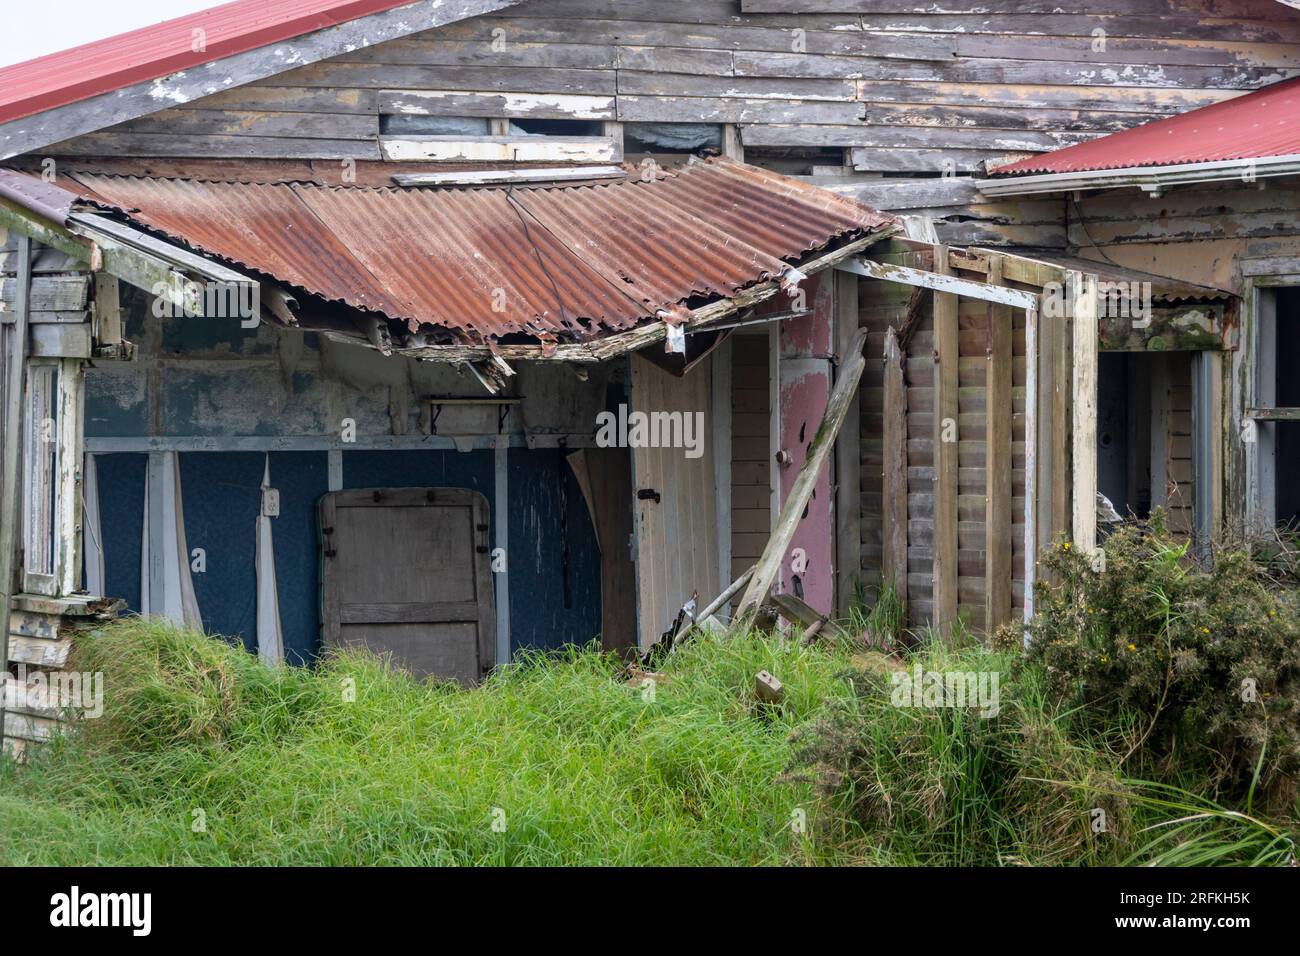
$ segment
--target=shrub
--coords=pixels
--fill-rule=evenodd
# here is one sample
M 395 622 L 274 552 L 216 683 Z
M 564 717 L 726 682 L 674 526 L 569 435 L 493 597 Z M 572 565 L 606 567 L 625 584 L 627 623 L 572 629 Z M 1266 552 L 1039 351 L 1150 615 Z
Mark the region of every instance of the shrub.
M 1243 549 L 1221 551 L 1207 570 L 1188 558 L 1187 545 L 1166 532 L 1158 514 L 1150 526 L 1126 525 L 1105 540 L 1103 569 L 1062 542 L 1044 561 L 1057 583 L 1037 583 L 1037 613 L 1030 629 L 1029 662 L 1043 665 L 1049 690 L 1076 710 L 1083 722 L 1126 726 L 1125 760 L 1162 774 L 1174 766 L 1204 768 L 1212 785 L 1238 798 L 1250 788 L 1258 766 L 1259 786 L 1274 807 L 1294 801 L 1296 773 L 1300 772 L 1300 592 Z
M 1113 754 L 1070 736 L 1033 669 L 1020 669 L 1016 681 L 1008 683 L 1018 656 L 973 647 L 952 651 L 932 642 L 903 658 L 901 671 L 998 673 L 999 707 L 995 716 L 983 716 L 977 708 L 896 706 L 893 694 L 895 669 L 865 666 L 850 675 L 856 694 L 851 700 L 837 702 L 814 724 L 798 733 L 790 778 L 814 781 L 820 796 L 836 810 L 820 818 L 837 832 L 821 834 L 825 841 L 858 845 L 860 856 L 872 862 L 952 866 L 1118 863 L 1126 834 L 1132 833 L 1125 794 Z M 1093 832 L 1098 809 L 1105 812 L 1105 832 Z

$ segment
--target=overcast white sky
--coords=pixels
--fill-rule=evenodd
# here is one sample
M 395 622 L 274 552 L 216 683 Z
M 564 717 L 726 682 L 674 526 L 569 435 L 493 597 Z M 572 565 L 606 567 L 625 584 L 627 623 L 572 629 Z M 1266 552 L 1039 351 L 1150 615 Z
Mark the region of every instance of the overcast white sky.
M 44 0 L 34 3 L 21 0 L 0 0 L 3 27 L 0 31 L 0 66 L 5 66 L 219 5 L 229 0 Z

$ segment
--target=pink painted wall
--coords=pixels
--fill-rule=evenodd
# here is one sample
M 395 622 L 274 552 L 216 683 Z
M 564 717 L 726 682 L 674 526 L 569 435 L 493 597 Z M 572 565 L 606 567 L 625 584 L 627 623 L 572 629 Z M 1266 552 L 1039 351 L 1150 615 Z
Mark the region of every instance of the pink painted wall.
M 831 273 L 822 273 L 804 281 L 805 305 L 813 314 L 780 322 L 779 406 L 780 410 L 780 447 L 791 455 L 788 466 L 776 465 L 782 506 L 807 456 L 807 449 L 824 416 L 832 384 L 834 282 Z M 825 614 L 834 610 L 834 560 L 833 497 L 831 488 L 830 459 L 817 479 L 813 495 L 801 519 L 784 560 L 780 580 L 780 590 L 798 594 L 794 579 L 797 573 L 804 601 Z M 807 565 L 801 573 L 796 572 L 795 559 L 801 550 Z

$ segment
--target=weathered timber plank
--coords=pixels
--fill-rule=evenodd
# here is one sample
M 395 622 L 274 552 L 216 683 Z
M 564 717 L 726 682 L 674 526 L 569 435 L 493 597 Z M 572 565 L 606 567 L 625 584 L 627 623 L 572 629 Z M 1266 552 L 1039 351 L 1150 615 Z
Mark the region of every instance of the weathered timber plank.
M 951 292 L 935 292 L 933 299 L 933 323 L 935 340 L 933 366 L 933 380 L 935 392 L 932 450 L 935 468 L 934 489 L 934 560 L 932 574 L 934 602 L 933 626 L 947 639 L 952 636 L 952 628 L 957 619 L 957 510 L 959 443 L 957 439 L 959 346 L 958 339 L 958 296 Z M 946 246 L 938 246 L 935 250 L 934 271 L 940 275 L 951 275 Z
M 989 302 L 987 307 L 988 333 L 985 425 L 987 494 L 985 519 L 986 545 L 984 626 L 986 633 L 991 634 L 1011 617 L 1012 543 L 1011 535 L 1012 513 L 1011 462 L 1012 440 L 1012 315 L 1008 306 Z M 990 257 L 988 280 L 992 285 L 1003 282 L 1001 257 Z
M 612 119 L 617 116 L 614 96 L 532 93 L 469 92 L 437 90 L 423 91 L 382 90 L 377 93 L 377 108 L 380 113 L 416 115 L 524 118 Z
M 883 404 L 884 424 L 883 438 L 884 462 L 882 482 L 882 576 L 884 581 L 895 588 L 901 598 L 906 601 L 907 530 L 908 518 L 906 463 L 907 395 L 903 380 L 902 354 L 896 330 L 891 326 L 887 332 L 884 354 L 885 371 Z

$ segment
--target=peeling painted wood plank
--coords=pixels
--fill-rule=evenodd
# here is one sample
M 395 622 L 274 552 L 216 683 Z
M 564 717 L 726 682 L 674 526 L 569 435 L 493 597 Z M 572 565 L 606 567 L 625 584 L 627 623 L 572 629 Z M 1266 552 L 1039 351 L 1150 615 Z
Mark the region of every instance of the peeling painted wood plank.
M 837 269 L 853 272 L 870 278 L 930 289 L 936 292 L 993 302 L 1018 308 L 1027 308 L 1037 305 L 1038 298 L 1035 294 L 1019 290 L 987 284 L 953 276 L 949 271 L 941 271 L 937 268 L 938 258 L 936 254 L 936 269 L 932 272 L 901 266 L 890 265 L 870 259 L 859 257 L 847 260 L 837 265 Z
M 383 137 L 380 144 L 385 159 L 391 161 L 481 161 L 617 163 L 622 161 L 621 150 L 612 137 L 562 137 L 544 136 L 472 137 L 450 136 Z
M 1040 131 L 988 128 L 968 129 L 916 126 L 893 126 L 874 123 L 870 125 L 843 126 L 827 125 L 787 125 L 773 124 L 753 127 L 746 132 L 746 143 L 758 146 L 833 146 L 890 149 L 971 149 L 1012 152 L 1046 151 L 1091 140 L 1096 134 L 1089 132 Z
M 105 131 L 88 134 L 48 146 L 47 153 L 54 156 L 105 156 L 124 155 L 201 158 L 216 156 L 227 158 L 293 158 L 379 160 L 378 145 L 372 140 L 243 136 L 235 135 L 194 135 L 179 137 L 170 134 Z
M 849 124 L 861 121 L 864 105 L 857 102 L 763 99 L 741 97 L 673 96 L 643 96 L 620 93 L 617 99 L 618 119 L 627 122 L 720 122 L 748 124 L 766 123 Z
M 616 116 L 615 97 L 607 95 L 583 95 L 547 93 L 471 92 L 440 90 L 380 90 L 377 95 L 377 108 L 380 113 L 413 115 L 526 118 L 612 119 Z

